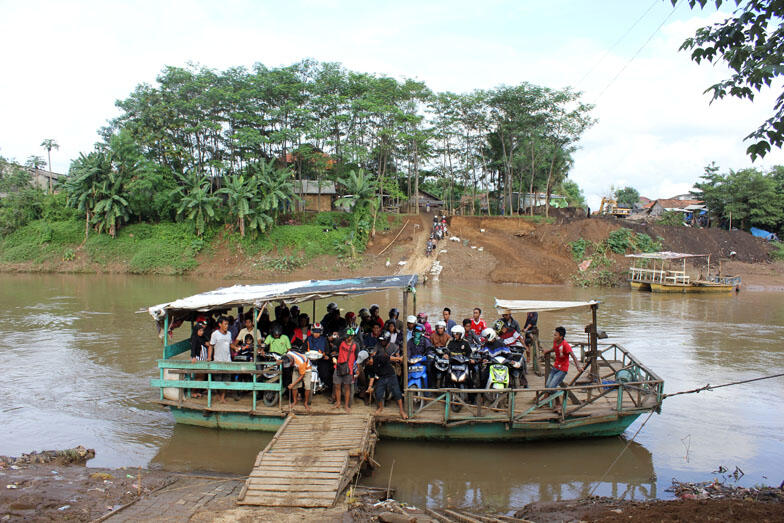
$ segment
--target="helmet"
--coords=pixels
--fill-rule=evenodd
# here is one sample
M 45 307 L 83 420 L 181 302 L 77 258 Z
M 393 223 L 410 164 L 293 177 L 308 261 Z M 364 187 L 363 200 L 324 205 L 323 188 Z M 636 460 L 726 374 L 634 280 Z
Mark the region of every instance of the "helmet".
M 417 320 L 422 323 L 426 322 L 428 317 L 426 313 L 422 312 L 421 312 L 417 314 Z
M 399 316 L 399 310 L 396 308 L 391 308 L 389 312 L 389 318 L 392 319 L 397 319 Z
M 465 335 L 465 329 L 460 325 L 456 325 L 452 327 L 451 332 L 453 336 L 457 336 L 458 335 L 462 336 Z
M 322 325 L 320 323 L 316 323 L 312 325 L 311 330 L 312 333 L 322 333 L 323 331 Z
M 367 308 L 366 308 L 362 307 L 364 308 L 359 309 L 358 314 L 359 317 L 363 319 L 369 318 L 370 317 L 370 313 Z
M 381 308 L 376 304 L 372 304 L 369 309 L 371 315 L 374 315 L 374 309 L 377 314 Z
M 442 320 L 439 321 L 435 323 L 437 324 L 435 325 L 436 329 L 441 328 L 446 328 L 446 322 Z
M 417 324 L 417 317 L 413 315 L 409 315 L 407 318 L 407 323 Z
M 356 364 L 361 364 L 370 357 L 368 351 L 364 350 L 359 351 L 357 355 Z
M 353 321 L 356 316 L 354 312 L 350 311 L 346 313 L 345 318 L 348 321 Z
M 332 312 L 339 311 L 338 305 L 334 302 L 330 302 L 327 306 L 326 310 L 328 311 L 326 312 Z
M 356 335 L 356 333 L 357 329 L 349 327 L 346 331 L 345 335 L 348 337 L 348 336 L 352 336 Z
M 424 332 L 424 326 L 420 324 L 418 324 L 413 328 L 414 332 L 420 332 L 420 333 Z
M 497 332 L 495 333 L 500 333 L 505 324 L 502 320 L 498 320 L 494 322 L 493 327 L 493 329 Z
M 487 328 L 482 331 L 481 335 L 488 341 L 494 341 L 497 337 L 497 335 L 495 331 L 491 328 Z
M 274 323 L 271 329 L 271 333 L 273 336 L 278 336 L 282 335 L 283 331 L 282 326 L 278 323 Z
M 391 339 L 391 333 L 387 331 L 381 335 L 380 340 L 383 342 L 389 342 Z
M 300 310 L 298 306 L 296 304 L 289 309 L 292 316 L 295 316 L 299 314 L 300 312 Z

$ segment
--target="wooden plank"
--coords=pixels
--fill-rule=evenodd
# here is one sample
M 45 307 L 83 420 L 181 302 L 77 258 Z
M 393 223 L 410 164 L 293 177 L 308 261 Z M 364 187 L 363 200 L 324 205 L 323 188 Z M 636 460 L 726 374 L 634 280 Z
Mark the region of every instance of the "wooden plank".
M 313 484 L 293 484 L 276 486 L 276 485 L 267 486 L 251 485 L 248 490 L 249 494 L 257 493 L 272 492 L 299 493 L 317 493 L 322 492 L 327 493 L 332 492 L 335 496 L 338 485 L 334 484 L 327 485 Z
M 276 478 L 291 478 L 306 479 L 310 478 L 317 479 L 332 479 L 340 475 L 340 474 L 321 472 L 307 472 L 309 473 L 282 471 L 277 471 L 261 470 L 263 471 L 253 470 L 249 478 L 273 479 Z

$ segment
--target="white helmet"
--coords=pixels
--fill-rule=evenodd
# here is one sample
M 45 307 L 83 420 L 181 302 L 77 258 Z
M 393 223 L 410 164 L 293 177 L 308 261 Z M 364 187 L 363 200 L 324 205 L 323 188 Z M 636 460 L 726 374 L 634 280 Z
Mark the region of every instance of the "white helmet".
M 452 327 L 451 332 L 453 336 L 459 335 L 464 336 L 465 334 L 465 329 L 461 326 L 463 325 L 456 325 Z
M 437 322 L 436 323 L 436 328 L 438 328 L 440 327 L 445 329 L 446 327 L 446 322 L 442 320 L 441 320 Z
M 486 328 L 481 332 L 482 337 L 491 342 L 495 340 L 497 336 L 497 334 L 494 330 L 490 328 Z
M 417 320 L 416 316 L 412 315 L 408 315 L 410 316 L 407 316 L 407 323 L 417 324 Z

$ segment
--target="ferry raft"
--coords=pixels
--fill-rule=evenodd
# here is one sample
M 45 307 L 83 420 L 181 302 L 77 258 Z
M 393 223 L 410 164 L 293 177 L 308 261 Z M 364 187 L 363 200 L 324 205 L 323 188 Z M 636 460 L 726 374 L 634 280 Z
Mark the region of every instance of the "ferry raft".
M 741 280 L 740 276 L 723 276 L 719 274 L 711 275 L 710 254 L 689 254 L 664 251 L 651 253 L 629 254 L 625 257 L 634 259 L 633 265 L 629 269 L 627 280 L 633 290 L 646 291 L 660 293 L 728 293 L 740 290 Z M 693 279 L 686 271 L 686 260 L 707 258 L 706 274 Z M 677 267 L 677 262 L 682 262 L 682 266 Z
M 560 389 L 544 388 L 550 360 L 546 358 L 542 370 L 534 342 L 533 371 L 528 373 L 529 388 L 496 390 L 490 401 L 485 390 L 448 389 L 404 389 L 404 403 L 409 419 L 404 421 L 391 403 L 380 416 L 373 416 L 374 408 L 355 400 L 350 418 L 360 415 L 370 420 L 378 437 L 401 439 L 479 440 L 532 440 L 578 438 L 619 435 L 642 414 L 660 410 L 663 396 L 663 380 L 619 344 L 598 342 L 601 334 L 596 327 L 599 302 L 496 300 L 496 309 L 518 313 L 582 309 L 591 315 L 585 331 L 588 339 L 568 339 L 584 368 L 579 374 L 572 366 Z M 159 375 L 150 385 L 159 389 L 158 403 L 170 409 L 177 423 L 226 429 L 278 432 L 288 419 L 288 390 L 283 389 L 279 364 L 267 362 L 191 362 L 187 355 L 191 328 L 197 316 L 224 313 L 241 306 L 258 320 L 262 309 L 281 301 L 288 305 L 312 302 L 314 322 L 316 315 L 316 300 L 344 298 L 369 293 L 395 290 L 402 293 L 402 318 L 416 310 L 416 275 L 334 280 L 315 280 L 257 285 L 239 285 L 207 292 L 149 308 L 163 342 L 162 358 L 157 363 Z M 312 399 L 313 418 L 344 415 L 329 404 L 322 394 Z M 224 404 L 213 401 L 213 392 L 223 390 L 248 392 L 238 401 L 230 400 Z M 213 381 L 212 375 L 229 374 L 241 376 L 238 381 Z M 173 343 L 170 334 L 180 329 L 185 340 Z M 562 397 L 561 408 L 553 409 L 553 399 Z M 207 392 L 200 398 L 192 397 L 191 391 Z M 403 383 L 407 383 L 407 367 L 403 365 Z

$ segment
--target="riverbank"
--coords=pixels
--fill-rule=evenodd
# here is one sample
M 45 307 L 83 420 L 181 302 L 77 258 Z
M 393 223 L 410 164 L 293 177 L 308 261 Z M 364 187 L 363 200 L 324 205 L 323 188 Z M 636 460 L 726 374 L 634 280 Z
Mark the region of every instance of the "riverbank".
M 784 262 L 772 260 L 772 246 L 746 232 L 639 224 L 615 219 L 564 219 L 557 223 L 530 217 L 450 217 L 450 239 L 440 241 L 434 256 L 425 256 L 424 248 L 433 218 L 428 215 L 384 215 L 376 235 L 361 249 L 352 249 L 347 216 L 343 213 L 322 213 L 294 218 L 258 237 L 241 239 L 230 227 L 212 231 L 198 239 L 184 223 L 136 224 L 125 226 L 116 238 L 94 234 L 84 243 L 82 225 L 77 222 L 34 222 L 0 241 L 0 272 L 207 275 L 216 280 L 249 280 L 258 282 L 411 273 L 427 276 L 435 259 L 440 267 L 437 275 L 441 281 L 459 283 L 469 274 L 474 278 L 496 283 L 549 284 L 584 287 L 624 285 L 629 260 L 611 247 L 625 241 L 630 249 L 658 249 L 711 255 L 713 272 L 720 267 L 722 274 L 741 276 L 746 289 L 784 291 Z
M 784 521 L 784 493 L 781 488 L 762 487 L 744 488 L 712 482 L 703 484 L 676 484 L 678 499 L 671 500 L 634 501 L 603 497 L 532 503 L 520 508 L 510 506 L 499 512 L 487 512 L 479 508 L 436 508 L 416 507 L 387 498 L 385 490 L 359 486 L 343 494 L 334 508 L 322 509 L 252 507 L 235 505 L 245 477 L 184 474 L 137 468 L 88 468 L 79 460 L 59 459 L 57 455 L 72 455 L 77 449 L 34 454 L 42 458 L 34 460 L 0 458 L 0 521 L 37 520 L 107 521 L 245 521 L 274 520 L 282 522 L 297 521 L 419 522 L 480 520 L 485 521 L 581 521 L 614 522 L 629 521 Z

